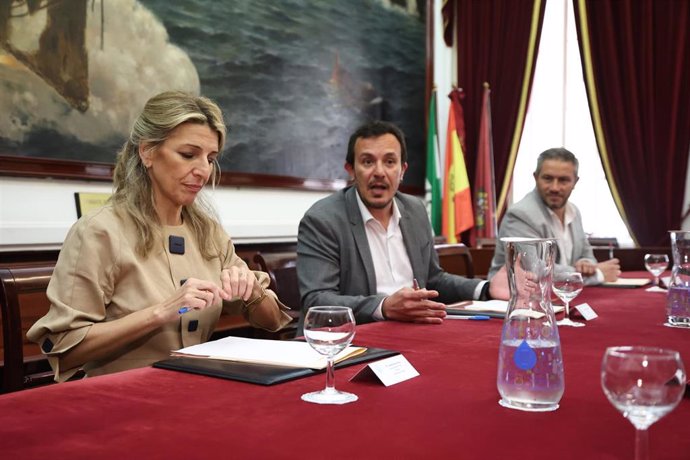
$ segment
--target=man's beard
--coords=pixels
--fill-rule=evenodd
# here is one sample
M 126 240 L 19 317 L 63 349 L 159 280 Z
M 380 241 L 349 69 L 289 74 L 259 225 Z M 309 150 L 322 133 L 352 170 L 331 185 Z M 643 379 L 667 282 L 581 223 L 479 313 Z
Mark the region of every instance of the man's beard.
M 379 209 L 383 209 L 390 205 L 392 202 L 392 198 L 386 202 L 384 203 L 372 203 L 365 199 L 361 197 L 360 197 L 367 208 Z
M 558 203 L 555 203 L 547 202 L 547 206 L 549 209 L 556 210 L 564 208 L 567 202 L 565 200 Z
M 552 210 L 556 210 L 561 209 L 566 206 L 567 201 L 568 197 L 564 197 L 560 195 L 547 195 L 547 200 L 544 200 L 548 208 Z M 555 202 L 550 200 L 552 199 L 550 198 L 556 198 L 560 201 Z

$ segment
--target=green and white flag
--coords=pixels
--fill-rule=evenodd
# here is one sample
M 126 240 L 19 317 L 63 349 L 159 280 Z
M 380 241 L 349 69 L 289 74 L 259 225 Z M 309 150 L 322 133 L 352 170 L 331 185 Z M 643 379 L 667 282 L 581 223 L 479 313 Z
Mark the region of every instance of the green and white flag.
M 440 154 L 436 118 L 436 91 L 432 89 L 428 118 L 426 175 L 425 186 L 425 202 L 431 225 L 435 235 L 441 235 L 442 217 L 442 194 L 440 164 Z

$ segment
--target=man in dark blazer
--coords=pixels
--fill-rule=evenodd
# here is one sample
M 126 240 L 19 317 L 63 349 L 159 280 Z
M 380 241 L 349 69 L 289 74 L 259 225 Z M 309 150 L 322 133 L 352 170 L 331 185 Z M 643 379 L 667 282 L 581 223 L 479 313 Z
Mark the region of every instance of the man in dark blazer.
M 426 210 L 421 200 L 397 191 L 407 168 L 407 152 L 403 133 L 393 124 L 382 122 L 372 122 L 359 128 L 350 138 L 345 166 L 354 184 L 315 203 L 306 213 L 299 225 L 297 253 L 297 268 L 303 311 L 318 305 L 335 305 L 352 307 L 357 324 L 380 320 L 393 320 L 426 323 L 441 323 L 446 316 L 444 304 L 469 299 L 509 298 L 506 272 L 490 283 L 479 279 L 469 279 L 444 272 L 440 267 Z
M 556 259 L 555 271 L 580 271 L 587 285 L 598 284 L 604 281 L 615 281 L 620 273 L 619 259 L 612 259 L 598 263 L 584 231 L 581 214 L 577 207 L 568 200 L 579 178 L 578 173 L 579 162 L 571 152 L 563 148 L 552 148 L 540 153 L 534 174 L 535 188 L 521 200 L 509 208 L 501 223 L 498 238 L 513 237 L 556 238 L 558 242 L 558 253 Z M 505 264 L 505 247 L 499 242 L 496 247 L 488 277 L 491 278 Z

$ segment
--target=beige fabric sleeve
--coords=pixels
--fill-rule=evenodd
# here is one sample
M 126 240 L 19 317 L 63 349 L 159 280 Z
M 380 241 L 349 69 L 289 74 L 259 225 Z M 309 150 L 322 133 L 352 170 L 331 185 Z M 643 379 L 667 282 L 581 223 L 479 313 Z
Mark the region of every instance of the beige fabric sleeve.
M 119 240 L 116 233 L 111 231 L 98 220 L 89 216 L 78 221 L 69 232 L 62 247 L 55 269 L 47 290 L 47 295 L 51 305 L 48 313 L 34 324 L 27 333 L 28 339 L 39 344 L 46 355 L 55 373 L 55 381 L 65 381 L 77 372 L 79 368 L 61 369 L 59 355 L 78 345 L 84 338 L 94 323 L 104 321 L 106 317 L 106 307 L 113 292 L 114 278 L 117 267 L 116 257 Z

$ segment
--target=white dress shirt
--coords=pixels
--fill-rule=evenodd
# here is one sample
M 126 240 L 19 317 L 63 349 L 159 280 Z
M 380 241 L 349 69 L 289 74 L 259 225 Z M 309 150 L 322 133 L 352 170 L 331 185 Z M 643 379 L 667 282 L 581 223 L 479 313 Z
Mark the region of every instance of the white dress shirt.
M 413 280 L 414 276 L 400 228 L 401 215 L 396 202 L 392 201 L 392 215 L 387 229 L 371 214 L 357 192 L 356 196 L 358 205 L 364 224 L 370 251 L 374 263 L 377 293 L 389 296 L 404 287 L 413 287 Z M 378 321 L 383 320 L 382 307 L 382 300 L 373 314 L 374 319 Z M 486 281 L 477 285 L 473 297 L 478 300 Z
M 549 227 L 557 239 L 557 243 L 559 251 L 559 255 L 557 259 L 557 263 L 574 266 L 577 261 L 572 260 L 573 244 L 571 224 L 575 218 L 576 214 L 575 207 L 567 201 L 565 209 L 564 219 L 563 223 L 558 216 L 551 209 L 547 209 L 551 218 L 549 222 Z M 604 282 L 604 276 L 602 271 L 597 268 L 594 276 L 598 283 Z
M 549 225 L 551 230 L 557 239 L 557 244 L 559 252 L 557 263 L 570 265 L 574 265 L 572 258 L 573 243 L 572 238 L 572 233 L 570 225 L 574 219 L 576 214 L 572 205 L 567 201 L 565 208 L 564 222 L 562 223 L 559 217 L 551 209 L 547 209 L 549 213 L 550 217 Z
M 378 220 L 376 220 L 364 204 L 357 192 L 357 202 L 363 220 L 375 271 L 377 293 L 381 294 L 390 295 L 405 286 L 412 287 L 414 277 L 410 261 L 404 243 L 403 237 L 399 226 L 401 215 L 394 199 L 392 203 L 392 215 L 386 230 Z M 382 307 L 382 301 L 373 315 L 374 320 L 383 320 Z

